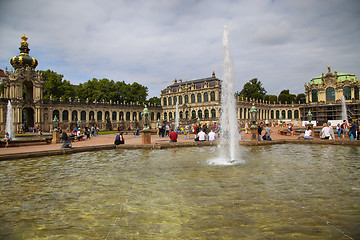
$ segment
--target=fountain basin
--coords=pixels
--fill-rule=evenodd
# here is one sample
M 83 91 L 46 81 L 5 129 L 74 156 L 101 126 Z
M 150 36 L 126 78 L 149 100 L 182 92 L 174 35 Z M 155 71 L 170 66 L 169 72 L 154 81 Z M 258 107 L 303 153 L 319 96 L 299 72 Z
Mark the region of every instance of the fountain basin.
M 46 239 L 50 238 L 71 239 L 287 239 L 291 238 L 306 239 L 357 239 L 360 235 L 358 220 L 360 216 L 360 182 L 359 175 L 360 163 L 353 157 L 359 155 L 360 147 L 288 144 L 251 147 L 240 147 L 243 161 L 226 166 L 213 164 L 219 149 L 215 147 L 173 148 L 157 150 L 142 149 L 136 150 L 118 149 L 103 151 L 78 153 L 70 155 L 46 157 L 0 162 L 1 203 L 0 208 L 0 238 L 9 239 Z

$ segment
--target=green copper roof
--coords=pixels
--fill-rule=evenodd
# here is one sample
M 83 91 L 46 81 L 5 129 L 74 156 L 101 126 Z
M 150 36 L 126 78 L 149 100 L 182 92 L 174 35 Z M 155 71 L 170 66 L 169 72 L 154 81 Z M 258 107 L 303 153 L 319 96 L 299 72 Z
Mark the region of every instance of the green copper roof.
M 338 72 L 337 74 L 338 78 L 337 82 L 343 82 L 347 80 L 351 81 L 352 82 L 359 82 L 359 79 L 353 74 Z M 316 77 L 311 80 L 309 84 L 321 84 L 322 82 L 322 77 L 321 75 L 317 77 Z

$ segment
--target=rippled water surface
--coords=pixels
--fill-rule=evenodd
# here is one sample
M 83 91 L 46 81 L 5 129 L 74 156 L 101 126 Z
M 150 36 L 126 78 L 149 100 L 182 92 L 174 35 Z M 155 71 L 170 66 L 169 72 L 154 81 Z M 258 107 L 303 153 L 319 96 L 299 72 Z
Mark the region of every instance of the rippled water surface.
M 243 161 L 224 166 L 215 164 L 208 160 L 214 158 L 219 150 L 215 147 L 186 148 L 159 150 L 112 150 L 0 162 L 0 239 L 360 239 L 360 179 L 359 147 L 296 145 L 276 145 L 263 147 L 241 147 Z

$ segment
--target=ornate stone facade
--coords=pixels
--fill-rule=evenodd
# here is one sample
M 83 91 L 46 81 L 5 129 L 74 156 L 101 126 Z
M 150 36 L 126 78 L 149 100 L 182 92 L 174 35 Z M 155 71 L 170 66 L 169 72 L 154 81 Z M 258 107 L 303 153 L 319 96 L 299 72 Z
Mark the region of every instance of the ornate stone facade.
M 44 101 L 43 96 L 44 83 L 40 72 L 35 70 L 38 63 L 36 59 L 32 58 L 28 55 L 29 50 L 26 36 L 23 35 L 20 50 L 20 55 L 11 58 L 10 62 L 13 66 L 15 70 L 5 71 L 5 77 L 3 78 L 4 88 L 3 96 L 0 100 L 0 131 L 5 132 L 7 105 L 8 100 L 12 102 L 13 110 L 14 131 L 21 132 L 24 126 L 29 127 L 37 127 L 43 131 L 48 131 L 53 128 L 53 120 L 55 116 L 60 121 L 56 124 L 65 129 L 73 129 L 76 125 L 85 126 L 99 126 L 100 129 L 117 129 L 118 127 L 135 129 L 137 126 L 142 127 L 141 114 L 144 106 L 136 103 L 125 104 L 106 102 L 99 103 L 63 102 Z M 161 118 L 162 109 L 161 106 L 149 106 L 150 116 L 150 126 L 154 128 L 157 126 L 157 120 Z

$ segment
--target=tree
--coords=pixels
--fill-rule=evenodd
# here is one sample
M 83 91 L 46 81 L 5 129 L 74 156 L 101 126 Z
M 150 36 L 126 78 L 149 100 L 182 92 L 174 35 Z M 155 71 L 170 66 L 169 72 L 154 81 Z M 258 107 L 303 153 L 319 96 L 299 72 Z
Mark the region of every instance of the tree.
M 306 103 L 306 95 L 303 93 L 301 93 L 297 95 L 296 98 L 296 102 L 299 103 L 300 101 L 301 104 Z
M 161 99 L 158 97 L 153 97 L 149 99 L 148 100 L 147 102 L 152 104 L 157 105 L 155 106 L 161 105 Z
M 65 80 L 63 80 L 63 75 L 62 75 L 50 70 L 45 70 L 47 71 L 41 71 L 42 73 L 43 78 L 44 82 L 44 100 L 50 100 L 50 98 L 54 101 L 58 101 L 62 99 L 66 101 L 70 98 L 75 99 L 75 87 L 69 81 Z
M 275 95 L 266 95 L 264 98 L 264 100 L 269 102 L 272 103 L 276 103 L 277 101 L 277 96 Z
M 264 99 L 265 94 L 266 96 L 266 91 L 263 87 L 261 82 L 256 78 L 255 78 L 253 79 L 252 79 L 244 85 L 243 89 L 242 90 L 239 95 L 243 96 L 244 98 L 248 97 L 246 98 Z
M 290 94 L 290 91 L 288 90 L 282 90 L 279 95 L 278 97 L 278 101 L 282 103 L 291 103 L 295 101 L 296 99 L 296 95 L 294 94 Z

